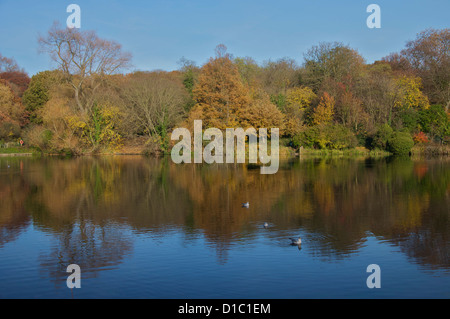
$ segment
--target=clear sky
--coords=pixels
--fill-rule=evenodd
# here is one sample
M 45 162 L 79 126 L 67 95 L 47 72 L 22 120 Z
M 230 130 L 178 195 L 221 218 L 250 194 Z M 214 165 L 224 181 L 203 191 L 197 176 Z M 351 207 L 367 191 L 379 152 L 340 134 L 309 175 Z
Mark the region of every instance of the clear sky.
M 96 30 L 99 36 L 122 44 L 123 49 L 132 53 L 134 69 L 143 70 L 173 70 L 178 68 L 177 62 L 183 56 L 201 65 L 214 55 L 214 48 L 221 43 L 226 44 L 229 53 L 239 57 L 250 56 L 258 62 L 288 57 L 296 60 L 300 65 L 303 61 L 303 54 L 312 46 L 324 41 L 338 41 L 357 49 L 369 63 L 404 48 L 406 42 L 415 38 L 417 33 L 428 28 L 450 28 L 450 0 L 271 0 L 134 0 L 130 1 L 114 0 L 28 0 L 0 0 L 0 52 L 3 56 L 12 57 L 31 75 L 54 67 L 46 54 L 38 54 L 37 38 L 39 34 L 45 34 L 55 20 L 64 25 L 69 14 L 65 10 L 70 3 L 78 4 L 81 8 L 81 29 L 86 30 Z M 365 11 L 371 2 L 381 6 L 381 29 L 368 29 L 366 19 L 370 14 Z

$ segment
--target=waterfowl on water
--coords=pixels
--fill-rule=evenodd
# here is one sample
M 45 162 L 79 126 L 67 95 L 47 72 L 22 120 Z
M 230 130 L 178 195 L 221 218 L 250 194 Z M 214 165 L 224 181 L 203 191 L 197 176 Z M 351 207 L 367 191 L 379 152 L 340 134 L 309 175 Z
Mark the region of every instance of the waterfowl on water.
M 301 239 L 300 237 L 298 238 L 289 238 L 291 241 L 291 245 L 301 245 Z
M 247 203 L 243 203 L 242 206 L 242 207 L 249 208 L 249 202 L 245 202 Z

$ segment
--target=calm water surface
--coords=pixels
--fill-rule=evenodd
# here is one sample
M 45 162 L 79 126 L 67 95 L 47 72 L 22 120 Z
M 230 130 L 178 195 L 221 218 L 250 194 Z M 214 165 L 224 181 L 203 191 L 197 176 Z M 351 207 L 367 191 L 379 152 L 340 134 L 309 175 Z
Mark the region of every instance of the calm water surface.
M 70 159 L 44 158 L 0 158 L 0 298 L 317 298 L 450 298 L 450 159 L 423 160 L 391 160 L 303 159 L 283 162 L 276 175 L 261 175 L 259 168 L 245 165 L 175 165 L 168 159 L 154 159 L 136 156 L 90 157 Z M 66 266 L 74 263 L 81 267 L 81 289 L 69 290 L 66 285 Z M 381 289 L 368 289 L 366 267 L 377 263 L 381 269 Z M 290 245 L 289 237 L 302 236 L 301 249 Z M 249 201 L 249 210 L 240 206 Z

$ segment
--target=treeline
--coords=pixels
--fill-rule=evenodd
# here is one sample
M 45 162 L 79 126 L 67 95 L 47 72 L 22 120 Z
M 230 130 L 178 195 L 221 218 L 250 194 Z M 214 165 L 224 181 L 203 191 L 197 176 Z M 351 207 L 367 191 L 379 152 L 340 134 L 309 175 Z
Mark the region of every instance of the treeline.
M 55 24 L 38 42 L 41 51 L 48 53 L 57 66 L 56 70 L 40 72 L 30 79 L 14 60 L 0 56 L 0 141 L 4 143 L 21 139 L 29 146 L 48 152 L 65 152 L 77 154 L 120 150 L 158 154 L 167 152 L 171 149 L 170 132 L 177 126 L 192 128 L 194 119 L 203 119 L 203 128 L 214 127 L 221 129 L 229 127 L 279 127 L 285 144 L 296 148 L 333 149 L 339 150 L 357 147 L 384 150 L 397 154 L 408 154 L 414 145 L 438 145 L 446 147 L 450 142 L 450 29 L 435 30 L 431 29 L 419 33 L 415 39 L 406 43 L 405 49 L 369 65 L 355 49 L 341 43 L 320 43 L 305 52 L 301 66 L 293 59 L 285 58 L 260 64 L 249 57 L 235 57 L 228 53 L 224 45 L 217 46 L 215 56 L 201 66 L 182 57 L 179 70 L 170 72 L 161 71 L 124 73 L 131 65 L 131 54 L 124 52 L 119 44 L 99 38 L 95 32 L 62 28 Z

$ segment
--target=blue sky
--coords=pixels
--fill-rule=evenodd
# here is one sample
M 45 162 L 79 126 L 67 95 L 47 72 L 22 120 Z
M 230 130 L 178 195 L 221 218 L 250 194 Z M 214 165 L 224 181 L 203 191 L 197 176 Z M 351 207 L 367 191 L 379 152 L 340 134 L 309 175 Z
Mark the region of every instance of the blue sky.
M 31 75 L 54 67 L 48 57 L 37 50 L 37 38 L 39 34 L 45 34 L 54 21 L 59 21 L 64 25 L 69 14 L 66 9 L 72 2 L 81 6 L 81 29 L 86 30 L 95 30 L 100 37 L 117 41 L 127 51 L 132 52 L 134 69 L 143 70 L 173 70 L 178 68 L 177 61 L 183 56 L 201 65 L 214 55 L 214 48 L 221 43 L 226 44 L 229 53 L 239 57 L 250 56 L 258 62 L 288 57 L 296 60 L 300 65 L 303 61 L 303 54 L 312 46 L 324 41 L 338 41 L 357 49 L 367 62 L 372 62 L 394 52 L 400 51 L 408 40 L 414 39 L 417 33 L 427 28 L 450 28 L 450 0 L 444 0 L 287 0 L 270 1 L 264 0 L 136 0 L 130 1 L 108 0 L 72 1 L 54 0 L 25 1 L 21 0 L 0 0 L 0 54 L 13 58 Z M 381 29 L 369 29 L 365 23 L 369 14 L 365 10 L 371 2 L 381 6 Z

